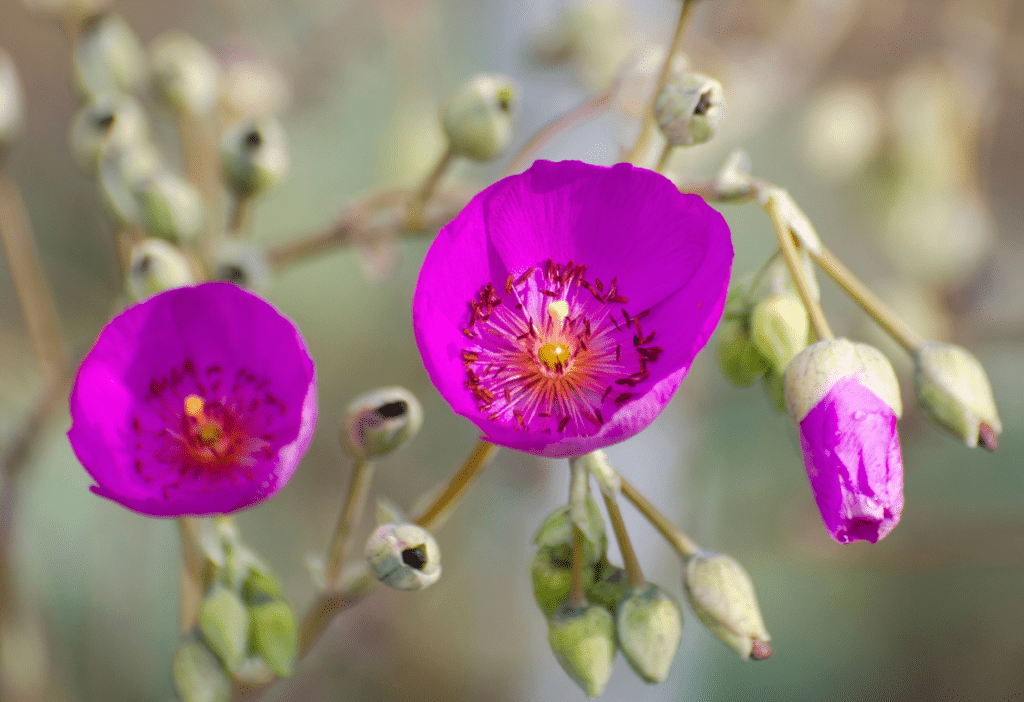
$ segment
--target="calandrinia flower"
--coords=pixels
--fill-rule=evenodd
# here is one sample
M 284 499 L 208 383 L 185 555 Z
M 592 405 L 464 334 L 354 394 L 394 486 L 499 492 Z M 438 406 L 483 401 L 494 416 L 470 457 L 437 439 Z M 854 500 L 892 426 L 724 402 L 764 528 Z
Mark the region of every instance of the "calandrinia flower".
M 230 513 L 269 498 L 287 482 L 310 443 L 317 416 L 314 365 L 298 329 L 265 301 L 227 282 L 168 290 L 124 311 L 109 322 L 81 364 L 70 399 L 72 423 L 68 436 L 75 453 L 95 481 L 92 491 L 143 514 L 166 517 Z
M 414 333 L 429 376 L 453 409 L 478 424 L 488 441 L 535 454 L 556 457 L 580 455 L 630 437 L 645 428 L 664 408 L 722 315 L 733 254 L 729 231 L 722 217 L 696 196 L 681 194 L 666 178 L 624 163 L 610 168 L 577 162 L 540 162 L 522 174 L 509 177 L 482 191 L 439 233 L 424 261 L 413 300 Z
M 902 410 L 898 384 L 891 364 L 880 352 L 870 346 L 841 339 L 830 339 L 808 346 L 790 362 L 785 371 L 785 399 L 790 416 L 798 426 L 806 471 L 825 526 L 834 539 L 842 543 L 858 540 L 876 542 L 890 532 L 899 520 L 903 504 L 903 474 L 901 452 L 896 424 Z

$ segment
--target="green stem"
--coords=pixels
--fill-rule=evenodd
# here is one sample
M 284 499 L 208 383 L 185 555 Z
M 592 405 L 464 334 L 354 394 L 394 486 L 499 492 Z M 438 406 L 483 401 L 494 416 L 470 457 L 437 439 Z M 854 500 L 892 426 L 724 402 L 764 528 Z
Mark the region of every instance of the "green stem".
M 367 500 L 374 470 L 374 463 L 365 459 L 357 459 L 354 466 L 346 500 L 343 506 L 333 533 L 328 551 L 328 557 L 325 567 L 325 590 L 332 590 L 336 587 L 344 562 L 345 556 L 351 544 L 351 529 L 360 519 Z
M 455 155 L 449 144 L 432 171 L 427 176 L 414 193 L 407 207 L 407 226 L 413 230 L 419 230 L 424 228 L 425 213 L 426 207 L 440 180 L 449 167 Z
M 489 464 L 497 452 L 499 447 L 483 440 L 479 440 L 471 453 L 457 473 L 453 476 L 441 494 L 417 517 L 413 521 L 420 526 L 426 529 L 438 525 L 451 505 L 456 501 L 484 467 Z
M 182 635 L 192 630 L 196 623 L 204 589 L 204 570 L 205 560 L 199 547 L 195 531 L 195 522 L 193 518 L 181 517 L 177 521 L 182 550 L 179 629 Z
M 621 490 L 626 497 L 662 535 L 674 550 L 684 559 L 696 553 L 700 548 L 697 544 L 675 527 L 669 519 L 661 512 L 634 486 L 620 474 Z
M 623 559 L 625 569 L 631 586 L 635 589 L 643 588 L 646 583 L 641 568 L 624 523 L 621 511 L 615 499 L 602 491 L 604 500 Z

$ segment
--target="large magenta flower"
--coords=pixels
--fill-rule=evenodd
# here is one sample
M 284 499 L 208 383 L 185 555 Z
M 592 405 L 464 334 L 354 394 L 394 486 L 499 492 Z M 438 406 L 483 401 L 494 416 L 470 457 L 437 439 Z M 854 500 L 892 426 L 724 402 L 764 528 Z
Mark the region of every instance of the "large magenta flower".
M 663 176 L 622 163 L 609 169 L 580 162 L 538 162 L 522 174 L 506 178 L 481 192 L 441 231 L 425 257 L 413 300 L 413 321 L 417 342 L 430 378 L 455 411 L 479 425 L 488 441 L 535 454 L 556 457 L 580 455 L 628 438 L 645 428 L 664 408 L 722 315 L 733 254 L 729 231 L 722 217 L 696 196 L 682 194 Z
M 317 416 L 314 366 L 298 329 L 264 300 L 228 283 L 208 283 L 164 292 L 126 310 L 109 322 L 81 364 L 70 399 L 72 425 L 68 436 L 76 455 L 96 482 L 92 491 L 143 514 L 166 517 L 231 513 L 269 498 L 288 481 L 310 443 Z

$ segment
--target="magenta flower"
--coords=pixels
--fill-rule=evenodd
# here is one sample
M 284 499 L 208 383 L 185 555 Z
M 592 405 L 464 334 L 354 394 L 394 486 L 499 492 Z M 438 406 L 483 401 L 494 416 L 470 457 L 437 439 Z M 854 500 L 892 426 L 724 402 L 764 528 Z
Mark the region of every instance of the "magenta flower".
M 797 422 L 805 466 L 812 490 L 826 528 L 834 539 L 842 544 L 865 539 L 873 544 L 888 534 L 898 523 L 903 505 L 903 476 L 901 452 L 896 426 L 901 410 L 898 385 L 889 361 L 872 347 L 840 339 L 819 342 L 808 347 L 791 361 L 785 372 L 786 401 L 791 417 Z
M 314 364 L 296 327 L 265 301 L 227 282 L 168 290 L 124 311 L 109 322 L 81 364 L 70 398 L 72 426 L 67 435 L 76 454 L 96 483 L 91 490 L 142 514 L 165 517 L 230 513 L 268 499 L 288 481 L 309 445 L 317 417 Z
M 624 163 L 608 169 L 579 162 L 537 162 L 524 173 L 504 179 L 481 192 L 439 234 L 426 255 L 413 299 L 414 332 L 429 376 L 453 409 L 478 425 L 488 441 L 538 455 L 557 457 L 580 455 L 633 436 L 651 423 L 665 406 L 720 319 L 724 305 L 733 254 L 728 227 L 721 216 L 696 196 L 681 194 L 665 177 Z

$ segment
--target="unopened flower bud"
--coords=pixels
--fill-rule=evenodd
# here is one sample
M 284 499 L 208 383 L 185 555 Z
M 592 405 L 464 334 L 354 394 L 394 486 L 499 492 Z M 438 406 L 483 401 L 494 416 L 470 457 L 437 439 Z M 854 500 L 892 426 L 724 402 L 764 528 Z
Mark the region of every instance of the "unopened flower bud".
M 248 610 L 251 622 L 251 638 L 250 645 L 253 652 L 260 655 L 273 672 L 280 677 L 289 677 L 293 671 L 298 651 L 298 633 L 293 610 L 286 600 L 274 598 L 251 606 Z
M 165 169 L 158 169 L 150 177 L 142 179 L 134 186 L 134 194 L 140 210 L 142 227 L 150 234 L 170 240 L 194 241 L 202 231 L 205 221 L 205 214 L 202 196 L 189 182 Z
M 683 621 L 682 613 L 678 605 L 666 592 L 656 585 L 648 583 L 646 587 L 635 591 L 620 601 L 615 614 L 616 618 L 618 642 L 624 656 L 636 674 L 648 683 L 662 682 L 667 678 L 681 638 Z
M 799 297 L 789 292 L 772 295 L 758 302 L 751 312 L 750 337 L 760 354 L 777 373 L 781 374 L 793 357 L 807 346 L 810 325 L 808 313 Z
M 290 163 L 284 131 L 275 119 L 267 117 L 258 119 L 247 118 L 234 123 L 225 132 L 220 143 L 221 162 L 226 185 L 240 197 L 251 197 L 264 192 L 276 185 L 287 173 Z
M 437 581 L 441 574 L 440 550 L 433 536 L 420 526 L 413 524 L 382 524 L 372 533 L 366 544 L 366 556 L 375 577 L 384 584 L 399 590 L 419 590 L 427 587 Z
M 505 76 L 494 74 L 477 74 L 464 84 L 447 100 L 442 109 L 442 125 L 452 150 L 455 154 L 478 161 L 490 160 L 502 154 L 510 142 L 512 133 L 512 111 L 517 91 L 511 80 Z
M 602 559 L 594 565 L 592 582 L 586 585 L 585 591 L 588 602 L 603 607 L 613 614 L 620 601 L 632 592 L 632 587 L 628 579 L 625 569 L 611 563 L 606 559 Z
M 658 95 L 655 105 L 655 115 L 662 131 L 672 146 L 688 146 L 707 142 L 714 136 L 725 115 L 726 108 L 723 87 L 717 80 L 695 72 L 686 72 L 671 77 Z
M 172 675 L 175 690 L 183 702 L 229 702 L 232 695 L 232 683 L 219 658 L 203 641 L 196 638 L 191 638 L 181 644 L 175 652 L 172 661 Z
M 581 607 L 563 606 L 548 619 L 548 639 L 557 660 L 568 675 L 591 697 L 601 695 L 611 675 L 616 646 L 614 621 L 612 615 L 602 607 L 587 604 Z
M 763 376 L 769 364 L 751 340 L 743 322 L 735 319 L 724 319 L 719 328 L 717 349 L 719 364 L 723 374 L 735 387 L 747 387 Z
M 421 430 L 423 419 L 422 406 L 414 395 L 406 389 L 395 386 L 378 389 L 359 396 L 349 406 L 344 420 L 342 439 L 347 449 L 353 456 L 369 458 L 380 457 L 406 445 Z
M 79 88 L 86 96 L 117 90 L 130 92 L 136 89 L 142 81 L 146 70 L 146 61 L 144 51 L 136 35 L 124 20 L 117 14 L 109 13 L 92 17 L 83 22 L 74 47 L 74 73 Z
M 574 539 L 574 524 L 571 513 L 571 507 L 567 505 L 556 510 L 547 516 L 534 537 L 534 541 L 538 547 L 572 546 Z M 587 495 L 586 528 L 580 530 L 584 533 L 584 560 L 591 566 L 605 555 L 607 548 L 607 538 L 603 516 L 593 495 Z
M 22 89 L 14 64 L 7 53 L 0 48 L 0 158 L 5 154 L 9 146 L 20 134 L 24 121 L 24 109 Z
M 853 343 L 845 339 L 829 339 L 812 344 L 795 357 L 785 370 L 785 395 L 788 412 L 798 428 L 806 471 L 822 518 L 831 536 L 842 544 L 857 540 L 877 541 L 889 533 L 899 520 L 903 502 L 903 474 L 901 453 L 896 423 L 902 411 L 898 384 L 891 364 L 879 351 L 865 344 Z
M 226 239 L 220 239 L 208 255 L 208 265 L 212 279 L 227 281 L 258 293 L 265 293 L 271 286 L 273 279 L 271 267 L 262 248 L 249 242 Z
M 684 572 L 684 584 L 688 600 L 694 613 L 707 629 L 736 651 L 744 660 L 753 657 L 757 659 L 766 658 L 771 652 L 767 645 L 770 638 L 763 621 L 752 582 L 743 567 L 732 558 L 724 554 L 701 550 L 687 559 Z
M 180 31 L 170 31 L 159 36 L 150 45 L 149 52 L 153 84 L 161 98 L 175 111 L 200 116 L 209 115 L 215 107 L 218 99 L 219 66 L 207 47 L 191 36 Z
M 137 302 L 163 291 L 195 284 L 196 280 L 189 259 L 175 246 L 161 239 L 150 238 L 140 242 L 132 248 L 128 275 L 126 281 L 127 292 L 133 302 Z
M 915 357 L 914 386 L 920 403 L 930 418 L 969 446 L 974 447 L 980 443 L 986 448 L 993 451 L 997 448 L 1002 426 L 995 403 L 990 382 L 981 363 L 972 353 L 956 345 L 934 342 L 922 347 Z
M 93 96 L 79 111 L 74 120 L 70 135 L 71 146 L 77 162 L 85 170 L 94 171 L 100 152 L 107 144 L 124 145 L 140 142 L 148 142 L 150 137 L 148 123 L 143 109 L 132 96 L 118 91 Z
M 535 600 L 546 616 L 551 616 L 556 610 L 567 602 L 571 588 L 571 547 L 563 544 L 556 546 L 546 546 L 539 548 L 531 564 L 531 581 Z M 592 583 L 594 579 L 594 566 L 585 563 L 583 573 L 583 583 Z
M 247 609 L 237 594 L 220 583 L 215 581 L 204 596 L 198 614 L 198 626 L 208 644 L 218 655 L 230 671 L 239 665 L 245 657 L 248 647 L 250 628 L 250 621 Z

